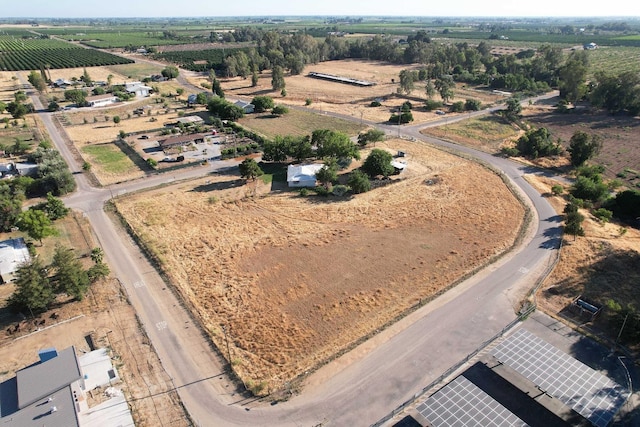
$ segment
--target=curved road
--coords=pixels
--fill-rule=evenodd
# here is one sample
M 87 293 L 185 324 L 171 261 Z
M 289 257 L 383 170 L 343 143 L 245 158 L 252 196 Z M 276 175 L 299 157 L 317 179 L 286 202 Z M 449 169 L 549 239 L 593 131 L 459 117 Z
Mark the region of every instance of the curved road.
M 224 168 L 234 166 L 233 162 L 222 162 L 168 174 L 161 174 L 101 189 L 91 187 L 83 174 L 77 174 L 78 191 L 64 199 L 67 205 L 83 211 L 91 222 L 109 264 L 128 294 L 163 364 L 193 420 L 198 426 L 270 426 L 369 425 L 380 419 L 498 332 L 516 317 L 513 308 L 554 259 L 561 236 L 560 220 L 546 200 L 521 177 L 528 168 L 514 162 L 419 134 L 418 125 L 399 129 L 403 135 L 458 151 L 488 163 L 502 171 L 528 199 L 537 214 L 524 245 L 498 262 L 486 268 L 449 292 L 308 377 L 302 393 L 276 405 L 241 397 L 223 373 L 225 367 L 175 296 L 140 252 L 137 246 L 112 222 L 103 209 L 105 202 L 113 196 L 210 173 L 223 172 Z M 79 171 L 79 165 L 48 113 L 40 112 L 41 117 L 55 144 L 73 171 Z M 378 126 L 393 134 L 399 130 L 394 126 Z M 33 96 L 35 108 L 42 110 L 41 102 Z

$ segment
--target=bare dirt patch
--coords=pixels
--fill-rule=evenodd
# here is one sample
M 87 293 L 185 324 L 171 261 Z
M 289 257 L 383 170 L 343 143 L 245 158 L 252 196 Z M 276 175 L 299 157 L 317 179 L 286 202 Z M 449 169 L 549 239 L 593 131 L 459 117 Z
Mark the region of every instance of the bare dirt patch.
M 62 297 L 52 309 L 33 318 L 13 315 L 5 308 L 0 309 L 0 382 L 15 376 L 15 371 L 37 360 L 37 353 L 40 349 L 54 347 L 60 350 L 72 345 L 81 353 L 90 350 L 86 336 L 90 336 L 96 347 L 105 347 L 109 349 L 112 361 L 124 382 L 115 386 L 124 390 L 137 426 L 185 426 L 190 425 L 186 414 L 172 385 L 171 379 L 162 367 L 121 287 L 115 278 L 95 283 L 83 301 L 69 302 Z M 74 249 L 77 255 L 88 254 L 95 244 L 89 226 L 80 214 L 75 214 L 55 223 L 62 234 L 54 240 Z M 45 248 L 38 247 L 38 252 L 46 263 L 50 262 L 53 244 L 45 238 Z M 4 306 L 4 302 L 13 291 L 15 285 L 3 285 L 0 289 L 0 305 Z M 102 390 L 92 390 L 89 402 L 99 402 Z
M 605 166 L 605 176 L 610 179 L 617 178 L 622 180 L 631 187 L 640 187 L 640 152 L 637 148 L 640 144 L 640 118 L 621 115 L 612 116 L 603 112 L 597 112 L 580 108 L 571 114 L 559 114 L 547 108 L 525 109 L 525 120 L 536 127 L 545 127 L 550 130 L 554 137 L 560 137 L 566 149 L 572 136 L 577 130 L 600 136 L 603 144 L 601 151 L 591 162 Z
M 391 140 L 377 146 L 408 152 L 409 170 L 391 184 L 352 198 L 338 199 L 299 196 L 297 192 L 283 191 L 269 193 L 270 187 L 257 182 L 244 185 L 237 175 L 215 176 L 170 188 L 117 200 L 117 208 L 158 259 L 172 281 L 192 307 L 219 348 L 226 349 L 221 325 L 227 327 L 232 367 L 249 387 L 262 393 L 280 388 L 282 384 L 326 361 L 421 302 L 427 301 L 477 266 L 511 246 L 522 223 L 524 211 L 498 176 L 475 164 L 420 144 Z

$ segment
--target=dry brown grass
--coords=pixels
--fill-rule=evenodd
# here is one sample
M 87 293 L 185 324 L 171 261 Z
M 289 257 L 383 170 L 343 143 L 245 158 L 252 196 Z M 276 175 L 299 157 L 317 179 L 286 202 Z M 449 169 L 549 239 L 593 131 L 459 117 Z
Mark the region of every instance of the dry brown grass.
M 267 95 L 272 97 L 279 103 L 294 105 L 305 105 L 307 98 L 312 101 L 310 108 L 339 113 L 374 122 L 386 122 L 390 116 L 407 99 L 400 97 L 396 97 L 400 71 L 404 69 L 418 69 L 420 65 L 398 65 L 377 61 L 351 60 L 323 62 L 307 66 L 303 75 L 285 77 L 287 95 L 284 99 L 278 91 L 271 91 L 271 72 L 263 72 L 256 87 L 252 87 L 249 79 L 236 78 L 223 80 L 221 85 L 228 97 L 239 97 L 249 100 L 258 95 Z M 459 84 L 453 101 L 464 101 L 468 98 L 478 99 L 485 104 L 492 103 L 502 99 L 502 97 L 486 91 L 475 90 Z M 375 82 L 376 86 L 362 87 L 337 83 L 306 77 L 312 71 L 332 74 Z M 424 84 L 418 83 L 411 96 L 419 99 L 412 101 L 416 107 L 413 112 L 415 123 L 422 123 L 441 118 L 432 112 L 421 111 L 421 100 L 426 100 Z M 198 86 L 208 80 L 203 77 L 193 75 L 188 79 Z M 383 98 L 381 107 L 370 108 L 369 104 L 376 98 Z
M 245 383 L 266 385 L 265 391 L 272 391 L 301 373 L 314 368 L 368 334 L 375 331 L 420 301 L 427 300 L 470 270 L 511 246 L 522 222 L 523 210 L 498 177 L 480 166 L 422 145 L 393 139 L 377 146 L 409 153 L 409 170 L 392 184 L 349 199 L 338 200 L 298 196 L 296 192 L 271 193 L 261 184 L 242 185 L 237 176 L 222 176 L 180 185 L 163 191 L 137 195 L 116 201 L 118 209 L 162 263 L 163 268 L 195 311 L 219 348 L 225 342 L 219 325 L 228 325 L 232 364 Z M 427 186 L 426 179 L 436 182 Z
M 612 299 L 624 307 L 628 304 L 638 308 L 640 301 L 640 294 L 638 288 L 640 277 L 640 231 L 617 223 L 601 223 L 585 210 L 581 210 L 586 219 L 583 224 L 586 236 L 575 238 L 566 236 L 561 252 L 560 260 L 551 275 L 546 279 L 537 295 L 537 302 L 541 309 L 554 315 L 566 316 L 578 324 L 584 323 L 585 319 L 577 317 L 568 310 L 572 301 L 581 296 L 600 306 L 605 306 L 608 300 Z M 611 341 L 615 340 L 619 326 L 611 323 L 613 313 L 605 308 L 593 326 L 598 333 L 602 333 Z M 542 194 L 550 194 L 551 188 L 556 182 L 550 179 L 527 177 Z M 562 196 L 548 197 L 555 210 L 561 214 L 567 201 Z M 622 228 L 627 230 L 621 235 Z M 638 351 L 637 345 L 633 348 Z

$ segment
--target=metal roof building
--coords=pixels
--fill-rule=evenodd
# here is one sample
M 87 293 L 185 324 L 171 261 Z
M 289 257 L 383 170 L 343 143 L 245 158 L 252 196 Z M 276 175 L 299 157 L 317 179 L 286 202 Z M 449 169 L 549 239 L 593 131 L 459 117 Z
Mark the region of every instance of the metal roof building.
M 13 280 L 15 271 L 16 271 L 20 264 L 30 261 L 29 251 L 23 238 L 16 238 L 0 242 L 0 284 L 9 282 Z

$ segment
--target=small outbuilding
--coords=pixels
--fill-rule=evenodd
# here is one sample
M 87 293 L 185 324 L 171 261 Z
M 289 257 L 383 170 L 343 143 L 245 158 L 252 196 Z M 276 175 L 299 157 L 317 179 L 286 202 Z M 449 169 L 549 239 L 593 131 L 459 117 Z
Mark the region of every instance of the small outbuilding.
M 29 262 L 31 258 L 26 244 L 23 238 L 15 238 L 0 242 L 0 284 L 7 283 L 13 281 L 15 272 L 21 264 Z
M 242 108 L 245 114 L 249 114 L 254 112 L 255 108 L 256 107 L 252 104 L 241 100 L 237 100 L 234 104 L 240 108 Z
M 109 105 L 118 102 L 118 97 L 111 94 L 105 94 L 92 96 L 86 98 L 87 105 L 90 107 L 101 107 Z
M 288 187 L 296 188 L 307 187 L 316 187 L 316 174 L 325 164 L 307 164 L 305 165 L 289 165 L 287 169 L 287 181 Z

